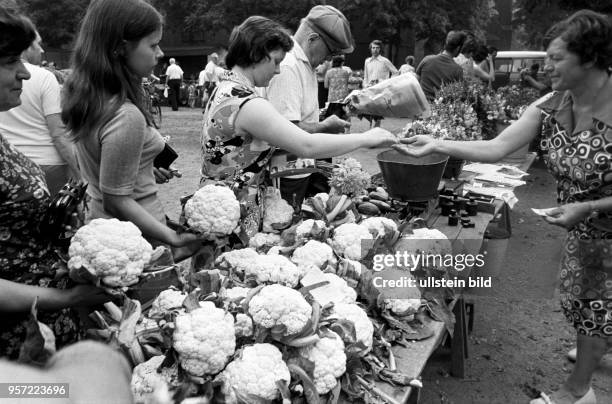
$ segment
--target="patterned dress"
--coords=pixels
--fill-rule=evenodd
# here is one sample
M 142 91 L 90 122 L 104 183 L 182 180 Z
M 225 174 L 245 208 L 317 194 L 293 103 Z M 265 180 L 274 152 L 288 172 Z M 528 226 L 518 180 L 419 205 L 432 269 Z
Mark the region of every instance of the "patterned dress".
M 49 243 L 38 231 L 38 226 L 50 201 L 49 195 L 42 170 L 34 163 L 14 148 L 10 143 L 0 136 L 0 278 L 19 283 L 44 287 L 65 288 L 69 286 L 67 277 L 58 277 L 54 265 L 57 259 Z M 0 326 L 0 357 L 16 358 L 25 335 L 24 320 L 28 319 L 28 313 L 3 314 Z M 77 316 L 68 308 L 57 312 L 38 312 L 38 320 L 50 326 L 55 335 L 58 348 L 76 340 L 79 332 Z
M 245 132 L 238 132 L 235 127 L 235 119 L 241 107 L 252 99 L 259 97 L 247 79 L 231 71 L 222 74 L 221 81 L 213 93 L 205 111 L 204 124 L 201 141 L 203 159 L 201 185 L 213 182 L 222 182 L 234 190 L 243 207 L 243 216 L 241 220 L 241 230 L 239 236 L 244 243 L 248 243 L 248 239 L 258 231 L 262 215 L 263 198 L 261 185 L 267 172 L 266 168 L 274 150 L 269 144 L 256 138 Z
M 575 131 L 572 114 L 572 100 L 569 93 L 553 93 L 551 97 L 539 104 L 543 120 L 541 148 L 548 153 L 545 163 L 557 181 L 558 203 L 563 204 L 595 200 L 612 196 L 612 79 L 607 84 L 598 97 L 593 115 L 591 128 Z M 612 212 L 593 212 L 589 216 L 570 229 L 564 243 L 564 252 L 560 267 L 560 288 L 561 302 L 566 316 L 580 334 L 599 337 L 612 337 L 612 226 Z

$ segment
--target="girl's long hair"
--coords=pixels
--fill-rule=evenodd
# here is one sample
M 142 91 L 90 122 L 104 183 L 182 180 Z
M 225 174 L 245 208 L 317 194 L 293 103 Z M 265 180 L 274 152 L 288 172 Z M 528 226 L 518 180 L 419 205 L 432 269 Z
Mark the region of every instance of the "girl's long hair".
M 138 107 L 145 117 L 148 125 L 152 124 L 144 106 L 144 96 L 141 86 L 141 78 L 128 68 L 126 60 L 126 42 L 136 42 L 160 29 L 163 23 L 162 16 L 150 5 L 142 0 L 93 0 L 82 22 L 72 58 L 72 72 L 64 85 L 62 100 L 62 118 L 74 140 L 78 141 L 91 134 L 97 133 L 114 115 L 123 103 L 128 100 Z

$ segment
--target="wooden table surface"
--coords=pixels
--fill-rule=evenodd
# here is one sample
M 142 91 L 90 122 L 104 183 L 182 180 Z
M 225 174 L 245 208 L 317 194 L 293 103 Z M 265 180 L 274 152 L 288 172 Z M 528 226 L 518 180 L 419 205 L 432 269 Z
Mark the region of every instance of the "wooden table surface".
M 471 221 L 475 224 L 475 228 L 464 228 L 460 226 L 448 226 L 448 217 L 442 216 L 439 210 L 435 210 L 427 219 L 428 227 L 437 229 L 446 235 L 453 245 L 453 254 L 478 254 L 482 248 L 487 227 L 493 219 L 505 209 L 504 202 L 500 200 L 495 200 L 495 213 L 478 212 L 477 216 L 470 217 Z M 419 341 L 414 341 L 406 347 L 394 346 L 392 350 L 395 356 L 398 371 L 408 376 L 416 378 L 420 376 L 432 354 L 442 342 L 447 334 L 443 322 L 433 321 L 432 326 L 434 333 L 432 337 Z M 376 386 L 387 395 L 389 404 L 418 403 L 418 391 L 413 392 L 413 388 L 406 386 L 395 387 L 387 383 L 377 382 Z M 459 327 L 455 327 L 455 332 L 465 333 L 465 308 L 464 303 L 462 299 L 459 303 L 455 305 L 455 314 L 461 313 Z M 529 153 L 523 161 L 512 164 L 526 172 L 535 160 L 535 153 Z M 462 361 L 467 354 L 466 341 L 459 341 L 458 353 L 452 354 L 453 360 Z M 460 374 L 455 376 L 463 376 L 463 363 L 459 364 L 452 364 L 451 370 L 459 369 Z M 452 350 L 456 350 L 456 344 L 453 344 Z M 465 273 L 470 273 L 468 268 Z

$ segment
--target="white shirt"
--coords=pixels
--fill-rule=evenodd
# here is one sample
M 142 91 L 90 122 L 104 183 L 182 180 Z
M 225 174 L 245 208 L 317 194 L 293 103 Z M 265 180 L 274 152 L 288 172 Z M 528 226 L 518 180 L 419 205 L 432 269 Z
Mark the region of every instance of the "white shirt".
M 46 119 L 47 116 L 61 113 L 60 85 L 54 75 L 46 69 L 27 63 L 23 63 L 32 76 L 29 80 L 23 80 L 23 84 L 21 96 L 21 105 L 8 111 L 0 112 L 0 133 L 22 153 L 39 165 L 62 165 L 66 164 L 53 143 Z
M 280 74 L 274 76 L 269 85 L 262 93 L 287 120 L 307 123 L 319 123 L 318 83 L 315 71 L 299 44 L 294 41 L 294 45 L 291 51 L 287 53 L 280 66 Z M 285 163 L 281 161 L 287 157 L 283 155 L 272 157 L 272 167 L 278 167 L 281 172 Z M 297 168 L 314 165 L 314 159 L 298 159 Z M 308 176 L 310 174 L 292 176 L 288 178 L 299 178 Z
M 219 76 L 223 69 L 219 67 L 211 60 L 207 64 L 204 70 L 204 75 L 205 81 L 217 83 L 219 82 Z
M 265 96 L 282 115 L 289 120 L 307 123 L 317 123 L 319 119 L 318 92 L 318 84 L 315 72 L 304 52 L 297 42 L 294 41 L 294 46 L 292 50 L 287 53 L 280 66 L 280 74 L 274 76 L 265 92 Z
M 168 80 L 177 79 L 182 79 L 183 75 L 183 71 L 179 66 L 175 64 L 172 64 L 167 67 L 166 73 L 167 77 Z
M 370 57 L 365 60 L 364 69 L 364 86 L 369 87 L 372 81 L 380 82 L 389 78 L 391 75 L 399 73 L 393 64 L 392 64 L 390 60 L 380 55 L 373 57 L 375 56 Z
M 205 82 L 207 81 L 206 76 L 207 78 L 206 70 L 201 70 L 198 77 L 198 85 L 200 86 L 204 86 Z

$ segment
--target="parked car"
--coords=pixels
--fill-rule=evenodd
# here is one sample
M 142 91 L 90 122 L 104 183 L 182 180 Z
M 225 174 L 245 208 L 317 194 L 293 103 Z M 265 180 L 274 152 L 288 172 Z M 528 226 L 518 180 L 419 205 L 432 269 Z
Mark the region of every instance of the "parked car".
M 545 76 L 543 71 L 546 52 L 542 51 L 499 51 L 495 59 L 495 79 L 492 86 L 496 89 L 503 86 L 520 83 L 521 73 L 524 69 L 529 69 L 535 63 L 539 64 L 538 78 Z

